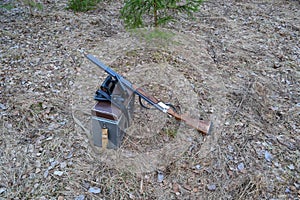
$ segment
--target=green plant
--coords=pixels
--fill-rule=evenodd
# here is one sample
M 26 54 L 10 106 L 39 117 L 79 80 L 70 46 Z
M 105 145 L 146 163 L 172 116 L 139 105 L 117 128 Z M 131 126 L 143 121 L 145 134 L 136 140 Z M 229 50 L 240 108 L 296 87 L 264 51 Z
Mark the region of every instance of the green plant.
M 43 4 L 32 0 L 28 0 L 24 2 L 31 8 L 35 8 L 39 10 L 43 10 Z
M 66 8 L 74 11 L 77 12 L 85 12 L 89 10 L 95 9 L 96 5 L 101 1 L 99 0 L 69 0 L 68 3 L 68 7 Z
M 144 40 L 148 43 L 152 43 L 157 42 L 163 45 L 164 44 L 170 42 L 172 38 L 174 35 L 175 34 L 171 32 L 164 29 L 156 28 L 151 28 L 149 29 L 143 28 L 139 29 L 131 29 L 130 32 L 139 38 Z
M 30 14 L 33 15 L 34 15 L 34 10 L 37 10 L 42 11 L 43 9 L 43 4 L 39 2 L 36 2 L 36 0 L 22 0 L 22 2 L 23 2 L 25 6 L 29 7 Z
M 165 132 L 165 134 L 169 136 L 171 138 L 175 138 L 177 134 L 177 131 L 173 129 L 166 129 Z
M 8 10 L 12 10 L 14 7 L 14 5 L 10 3 L 6 3 L 8 4 L 4 4 L 0 5 L 0 9 L 1 8 Z
M 20 3 L 24 4 L 23 5 L 29 9 L 31 15 L 35 14 L 32 12 L 35 10 L 37 10 L 42 11 L 43 9 L 43 4 L 39 2 L 36 1 L 38 0 L 20 0 Z M 1 1 L 0 3 L 0 8 L 4 8 L 5 9 L 10 10 L 16 7 L 16 6 L 18 6 L 13 3 L 9 3 L 1 4 Z M 14 2 L 13 0 L 12 2 Z
M 193 12 L 198 11 L 199 7 L 203 0 L 126 0 L 124 6 L 121 10 L 121 18 L 124 19 L 125 25 L 128 28 L 136 28 L 145 27 L 144 20 L 147 15 L 152 18 L 152 26 L 157 27 L 162 24 L 164 24 L 171 20 L 173 20 L 175 13 L 184 13 L 192 17 Z

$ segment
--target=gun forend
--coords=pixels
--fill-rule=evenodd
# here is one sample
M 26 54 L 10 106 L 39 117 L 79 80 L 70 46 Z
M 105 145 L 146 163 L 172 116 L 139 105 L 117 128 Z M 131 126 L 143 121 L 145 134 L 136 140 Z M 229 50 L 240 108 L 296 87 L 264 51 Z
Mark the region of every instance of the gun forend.
M 194 128 L 200 132 L 206 135 L 206 134 L 210 134 L 212 127 L 212 122 L 208 120 L 202 120 L 194 119 L 186 115 L 182 115 L 177 113 L 171 108 L 170 107 L 167 111 L 167 113 L 171 115 L 177 120 L 185 122 L 187 125 Z

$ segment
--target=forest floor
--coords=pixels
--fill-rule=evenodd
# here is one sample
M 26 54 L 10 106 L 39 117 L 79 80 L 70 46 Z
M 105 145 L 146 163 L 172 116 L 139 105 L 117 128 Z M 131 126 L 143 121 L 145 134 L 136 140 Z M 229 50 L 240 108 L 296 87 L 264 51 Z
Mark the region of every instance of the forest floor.
M 258 1 L 205 1 L 193 20 L 183 16 L 159 29 L 141 29 L 131 32 L 125 30 L 119 14 L 122 4 L 118 1 L 102 1 L 95 10 L 84 13 L 75 13 L 66 9 L 67 1 L 43 0 L 43 10 L 30 9 L 19 1 L 0 2 L 0 56 L 1 60 L 0 71 L 0 199 L 211 199 L 300 199 L 300 5 L 299 0 Z M 94 103 L 93 95 L 106 74 L 84 57 L 84 53 L 92 54 L 137 85 L 141 86 L 162 100 L 171 102 L 183 112 L 197 118 L 209 119 L 215 124 L 211 134 L 203 135 L 156 110 L 140 109 L 137 102 L 132 125 L 128 129 L 122 145 L 118 150 L 102 150 L 94 146 L 90 129 L 91 109 Z

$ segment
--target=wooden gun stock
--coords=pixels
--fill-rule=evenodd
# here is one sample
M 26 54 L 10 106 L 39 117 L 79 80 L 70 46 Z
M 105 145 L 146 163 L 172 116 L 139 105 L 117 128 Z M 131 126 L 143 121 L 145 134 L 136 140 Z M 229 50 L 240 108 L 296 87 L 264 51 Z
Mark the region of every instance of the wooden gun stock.
M 211 132 L 212 126 L 212 122 L 207 120 L 200 120 L 194 119 L 186 115 L 182 115 L 177 113 L 171 108 L 170 107 L 167 111 L 167 113 L 171 115 L 177 120 L 185 122 L 188 125 L 196 129 L 204 134 L 209 134 Z

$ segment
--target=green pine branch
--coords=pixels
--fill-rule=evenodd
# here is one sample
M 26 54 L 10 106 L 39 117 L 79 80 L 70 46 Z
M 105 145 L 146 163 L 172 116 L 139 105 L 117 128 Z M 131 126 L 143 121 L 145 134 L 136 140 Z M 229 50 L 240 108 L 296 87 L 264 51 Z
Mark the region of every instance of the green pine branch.
M 139 28 L 145 26 L 144 18 L 147 16 L 152 18 L 152 22 L 151 26 L 157 27 L 157 26 L 165 24 L 170 21 L 174 19 L 175 11 L 178 13 L 185 13 L 189 16 L 192 16 L 193 12 L 199 11 L 200 4 L 204 1 L 202 0 L 145 0 L 125 0 L 124 6 L 121 10 L 121 17 L 124 21 L 126 28 Z

